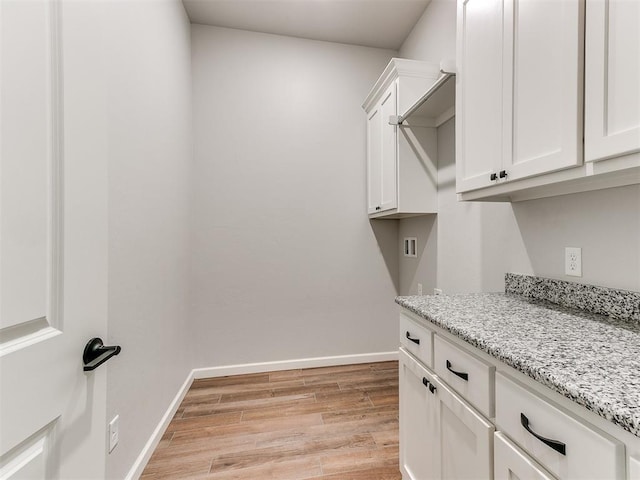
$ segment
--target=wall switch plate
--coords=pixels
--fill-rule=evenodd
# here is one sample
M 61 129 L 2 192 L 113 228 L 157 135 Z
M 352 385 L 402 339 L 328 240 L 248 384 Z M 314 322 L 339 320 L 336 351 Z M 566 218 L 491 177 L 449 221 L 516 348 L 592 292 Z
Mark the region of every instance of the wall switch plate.
M 119 439 L 119 415 L 116 415 L 109 423 L 109 453 L 111 453 L 118 443 Z
M 421 283 L 418 283 L 417 286 L 418 294 L 419 296 L 423 295 L 423 287 Z
M 565 274 L 569 276 L 581 277 L 582 275 L 581 248 L 579 247 L 565 247 Z
M 417 257 L 417 237 L 404 237 L 403 250 L 404 256 L 409 257 Z

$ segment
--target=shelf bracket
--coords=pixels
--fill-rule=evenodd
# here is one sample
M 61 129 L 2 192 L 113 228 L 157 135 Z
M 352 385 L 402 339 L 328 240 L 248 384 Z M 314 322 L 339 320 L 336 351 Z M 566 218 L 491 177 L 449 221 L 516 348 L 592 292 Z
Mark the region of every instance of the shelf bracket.
M 402 115 L 390 116 L 389 121 L 389 125 L 397 125 L 399 126 L 430 98 L 452 77 L 456 75 L 454 72 L 447 72 L 440 68 L 441 75 L 423 96 L 419 99 Z

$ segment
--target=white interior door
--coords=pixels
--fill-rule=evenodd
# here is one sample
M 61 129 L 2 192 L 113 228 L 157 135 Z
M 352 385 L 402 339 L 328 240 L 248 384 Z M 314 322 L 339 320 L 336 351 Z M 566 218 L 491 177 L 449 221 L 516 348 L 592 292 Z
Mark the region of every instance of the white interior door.
M 55 2 L 51 0 L 1 0 L 0 7 L 0 479 L 103 478 L 105 459 L 105 434 L 106 368 L 83 373 L 82 351 L 90 337 L 106 335 L 106 193 L 105 102 L 105 92 L 100 67 L 100 8 L 96 2 Z

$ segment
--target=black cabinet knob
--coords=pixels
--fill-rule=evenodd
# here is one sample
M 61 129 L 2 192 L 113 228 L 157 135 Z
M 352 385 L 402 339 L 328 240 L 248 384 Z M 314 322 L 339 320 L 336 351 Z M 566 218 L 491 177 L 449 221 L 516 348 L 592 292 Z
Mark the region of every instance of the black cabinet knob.
M 506 170 L 501 170 L 499 173 L 499 177 L 501 178 L 505 178 L 507 177 L 507 173 Z
M 495 173 L 491 173 L 490 178 L 491 181 L 493 181 L 497 180 L 497 174 Z

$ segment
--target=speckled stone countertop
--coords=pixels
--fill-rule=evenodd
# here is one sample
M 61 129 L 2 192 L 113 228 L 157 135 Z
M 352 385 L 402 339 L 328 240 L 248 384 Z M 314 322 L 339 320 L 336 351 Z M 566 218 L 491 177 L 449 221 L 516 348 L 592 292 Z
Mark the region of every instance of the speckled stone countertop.
M 628 431 L 640 438 L 640 323 L 563 307 L 546 301 L 511 293 L 486 293 L 453 295 L 396 297 L 396 303 L 449 332 Z

